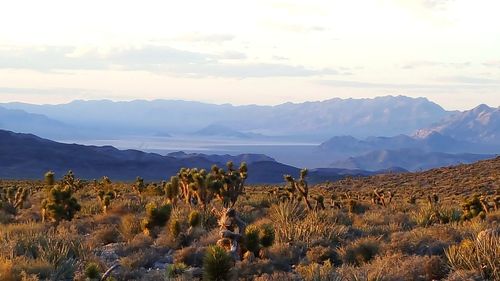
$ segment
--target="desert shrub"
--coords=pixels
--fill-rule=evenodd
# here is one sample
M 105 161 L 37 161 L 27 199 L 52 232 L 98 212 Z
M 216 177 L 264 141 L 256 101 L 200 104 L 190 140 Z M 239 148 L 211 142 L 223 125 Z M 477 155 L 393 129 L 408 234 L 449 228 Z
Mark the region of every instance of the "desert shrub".
M 225 280 L 229 280 L 231 267 L 232 267 L 232 259 L 224 249 L 218 246 L 211 246 L 207 248 L 203 261 L 203 280 L 215 280 L 219 281 Z
M 163 204 L 162 206 L 158 206 L 154 203 L 148 203 L 146 206 L 146 218 L 142 222 L 142 226 L 145 232 L 150 233 L 156 227 L 160 227 L 165 226 L 170 217 L 172 209 L 171 204 Z
M 258 259 L 253 261 L 245 260 L 236 263 L 234 270 L 237 276 L 231 276 L 231 279 L 238 280 L 244 280 L 253 279 L 254 276 L 264 274 L 270 274 L 275 271 L 274 267 L 270 260 L 266 259 Z
M 345 226 L 336 224 L 336 217 L 330 216 L 328 212 L 324 211 L 314 211 L 306 213 L 300 202 L 294 202 L 287 200 L 272 206 L 270 210 L 270 217 L 275 227 L 276 237 L 278 242 L 287 242 L 291 241 L 304 243 L 308 246 L 317 243 L 329 243 L 336 242 L 341 236 L 345 234 L 347 230 Z
M 287 272 L 272 272 L 274 273 L 270 274 L 265 273 L 261 275 L 254 278 L 254 281 L 286 281 L 284 280 L 293 281 L 297 281 L 301 280 L 300 277 L 295 274 Z
M 339 259 L 337 254 L 335 250 L 330 247 L 327 247 L 319 245 L 309 248 L 307 251 L 306 256 L 308 260 L 309 261 L 315 263 L 321 264 L 326 261 L 328 260 L 333 264 L 339 264 Z
M 433 260 L 433 257 L 421 256 L 407 256 L 400 254 L 395 254 L 393 255 L 379 256 L 372 260 L 372 262 L 363 264 L 360 266 L 348 265 L 344 265 L 337 270 L 338 274 L 342 277 L 342 280 L 368 280 L 391 281 L 410 280 L 421 281 L 434 280 L 429 276 L 438 275 L 442 278 L 446 273 L 446 271 L 440 273 L 441 270 L 446 269 L 446 267 L 442 267 L 436 270 L 428 268 L 427 264 Z
M 315 281 L 319 280 L 338 281 L 344 280 L 341 276 L 336 273 L 333 264 L 329 261 L 327 261 L 322 264 L 312 263 L 308 265 L 298 265 L 296 270 L 305 281 Z
M 254 225 L 249 225 L 245 230 L 245 246 L 247 250 L 257 255 L 260 248 L 259 233 L 260 231 L 258 227 Z
M 419 226 L 426 227 L 439 223 L 444 224 L 452 222 L 456 222 L 460 221 L 462 215 L 460 211 L 456 209 L 452 208 L 444 208 L 439 205 L 423 205 L 416 211 L 412 212 L 412 218 L 415 223 Z
M 188 222 L 189 226 L 194 228 L 195 227 L 199 226 L 201 222 L 201 216 L 199 212 L 195 211 L 191 211 L 188 218 Z
M 410 255 L 442 255 L 445 248 L 462 240 L 462 232 L 458 231 L 454 228 L 449 226 L 434 226 L 425 228 L 421 227 L 405 232 L 398 232 L 392 233 L 388 244 L 384 246 L 385 251 L 390 253 L 399 252 Z
M 174 259 L 176 263 L 183 263 L 187 265 L 197 267 L 201 267 L 203 263 L 203 259 L 205 252 L 205 248 L 190 246 L 181 249 L 175 252 L 174 257 Z
M 359 265 L 367 262 L 371 260 L 379 253 L 380 247 L 380 242 L 376 239 L 368 237 L 357 240 L 350 244 L 344 246 L 338 249 L 338 252 L 344 264 L 348 264 Z
M 94 231 L 90 240 L 89 243 L 91 247 L 94 247 L 106 245 L 112 243 L 118 242 L 120 237 L 118 230 L 113 226 L 105 226 Z
M 170 280 L 170 278 L 174 278 L 184 273 L 187 269 L 188 268 L 186 264 L 182 263 L 174 263 L 176 264 L 172 264 L 168 265 L 165 271 L 166 271 L 166 275 Z
M 138 249 L 138 251 L 133 252 L 129 255 L 125 257 L 120 258 L 120 264 L 128 270 L 134 270 L 142 267 L 151 266 L 161 257 L 154 249 L 148 248 L 146 249 Z
M 84 260 L 88 250 L 83 245 L 80 238 L 68 233 L 60 233 L 53 228 L 48 230 L 44 229 L 43 225 L 31 224 L 24 224 L 20 225 L 10 225 L 6 228 L 0 229 L 0 243 L 2 246 L 0 257 L 9 257 L 13 262 L 13 271 L 16 277 L 23 271 L 29 274 L 38 274 L 40 278 L 51 278 L 54 280 L 59 280 L 73 277 L 77 264 L 77 260 Z
M 456 245 L 452 245 L 444 251 L 450 266 L 453 270 L 466 270 L 480 272 L 483 279 L 500 280 L 500 235 L 497 233 L 493 233 L 481 236 L 474 240 L 465 240 Z
M 141 230 L 141 227 L 139 219 L 134 215 L 132 214 L 126 214 L 121 218 L 118 230 L 119 230 L 120 234 L 123 238 L 124 240 L 129 241 L 133 239 Z
M 99 279 L 100 277 L 100 273 L 99 266 L 95 263 L 90 263 L 85 266 L 85 276 L 90 279 Z
M 289 243 L 277 243 L 270 247 L 268 252 L 269 258 L 274 265 L 275 269 L 285 271 L 290 271 L 292 264 L 297 264 L 300 260 L 303 254 L 303 248 L 297 245 L 292 245 Z
M 259 233 L 259 239 L 262 246 L 266 248 L 272 246 L 274 242 L 275 238 L 275 231 L 272 225 L 270 224 L 264 224 L 260 226 Z

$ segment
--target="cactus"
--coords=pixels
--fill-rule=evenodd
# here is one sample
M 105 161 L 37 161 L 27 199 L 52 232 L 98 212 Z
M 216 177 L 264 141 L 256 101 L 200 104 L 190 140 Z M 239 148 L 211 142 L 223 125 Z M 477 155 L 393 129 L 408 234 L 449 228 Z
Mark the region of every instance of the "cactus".
M 11 187 L 7 188 L 0 188 L 0 208 L 11 214 L 15 215 L 18 209 L 20 209 L 28 196 L 28 189 L 24 188 Z
M 495 200 L 491 205 L 487 200 L 486 197 L 477 195 L 479 194 L 474 194 L 472 198 L 464 201 L 462 204 L 462 208 L 463 212 L 462 219 L 464 220 L 468 220 L 478 216 L 483 219 L 485 218 L 487 213 L 494 209 L 496 204 Z
M 201 221 L 201 217 L 199 212 L 195 211 L 191 211 L 190 215 L 189 213 L 188 222 L 190 227 L 193 228 L 194 228 L 200 225 Z
M 306 178 L 308 173 L 308 169 L 302 169 L 300 172 L 300 177 L 298 180 L 294 179 L 291 175 L 285 175 L 284 178 L 289 184 L 289 188 L 287 190 L 290 194 L 291 198 L 297 198 L 299 201 L 302 197 L 308 209 L 308 210 L 312 210 L 312 206 L 308 200 L 308 194 L 309 190 L 308 185 Z
M 325 208 L 324 201 L 324 197 L 321 195 L 317 195 L 312 198 L 314 199 L 316 203 L 315 204 L 314 210 L 318 211 L 319 210 L 324 210 Z
M 98 195 L 98 197 L 101 203 L 102 207 L 104 213 L 107 213 L 107 209 L 108 210 L 112 200 L 116 198 L 117 196 L 117 195 L 116 191 L 114 191 L 108 190 L 110 191 L 99 190 Z
M 263 224 L 260 229 L 259 236 L 261 246 L 265 248 L 272 246 L 274 242 L 275 238 L 275 231 L 271 224 Z
M 178 195 L 179 195 L 179 178 L 176 176 L 172 176 L 169 182 L 164 182 L 163 186 L 164 188 L 165 194 L 169 202 L 174 205 L 176 204 Z
M 259 234 L 260 230 L 255 226 L 253 225 L 249 225 L 245 230 L 245 234 L 244 238 L 245 244 L 246 249 L 251 252 L 255 255 L 257 255 L 260 249 L 260 243 Z
M 232 266 L 232 262 L 231 258 L 224 249 L 218 246 L 210 246 L 206 251 L 203 261 L 203 280 L 211 281 L 215 281 L 230 280 L 230 271 Z
M 172 237 L 177 238 L 181 232 L 181 225 L 179 221 L 180 220 L 174 219 L 176 220 L 172 220 L 169 226 L 169 230 Z
M 214 165 L 209 173 L 203 169 L 199 170 L 195 168 L 190 169 L 182 168 L 176 176 L 171 178 L 169 182 L 165 183 L 165 193 L 170 201 L 174 202 L 178 193 L 188 205 L 200 205 L 205 209 L 215 196 L 223 202 L 224 207 L 230 207 L 234 206 L 239 196 L 243 193 L 244 183 L 247 177 L 247 167 L 245 163 L 241 164 L 239 169 L 235 171 L 233 162 L 227 162 L 228 171 L 225 171 Z
M 136 178 L 135 184 L 133 185 L 133 189 L 136 193 L 140 195 L 145 189 L 146 187 L 144 183 L 144 179 L 138 176 Z
M 80 179 L 77 179 L 71 169 L 63 176 L 62 183 L 63 186 L 68 186 L 74 191 L 80 188 L 81 187 L 81 183 Z
M 48 218 L 57 223 L 61 220 L 72 220 L 76 212 L 78 212 L 81 208 L 76 199 L 72 195 L 72 189 L 68 186 L 63 187 L 56 185 L 48 192 L 47 198 L 42 201 L 42 220 L 44 221 Z
M 44 174 L 45 183 L 48 187 L 52 187 L 55 183 L 55 173 L 53 171 L 49 171 Z
M 158 227 L 164 227 L 170 218 L 172 208 L 171 204 L 167 203 L 159 207 L 154 203 L 148 203 L 146 206 L 146 218 L 142 220 L 142 225 L 143 229 L 146 234 L 152 234 L 153 228 Z

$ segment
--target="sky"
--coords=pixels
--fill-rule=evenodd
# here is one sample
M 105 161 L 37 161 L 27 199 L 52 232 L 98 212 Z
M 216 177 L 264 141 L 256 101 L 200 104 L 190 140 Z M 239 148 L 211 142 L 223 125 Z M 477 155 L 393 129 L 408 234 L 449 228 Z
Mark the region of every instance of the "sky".
M 367 98 L 386 95 L 404 95 L 414 97 L 426 97 L 448 109 L 469 109 L 481 103 L 500 107 L 500 0 L 299 0 L 277 1 L 273 0 L 151 1 L 36 0 L 32 1 L 17 0 L 0 3 L 0 102 L 18 101 L 41 104 L 65 103 L 77 99 L 103 99 L 122 100 L 145 99 L 179 99 L 218 103 L 275 105 L 286 102 L 298 102 L 322 100 L 333 98 Z

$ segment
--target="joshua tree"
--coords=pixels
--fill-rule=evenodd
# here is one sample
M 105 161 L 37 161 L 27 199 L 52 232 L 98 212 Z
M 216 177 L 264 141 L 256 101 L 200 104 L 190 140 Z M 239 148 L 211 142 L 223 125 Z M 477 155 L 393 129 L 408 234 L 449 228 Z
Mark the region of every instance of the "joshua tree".
M 55 173 L 52 171 L 47 171 L 44 176 L 45 180 L 45 184 L 49 187 L 52 187 L 55 183 Z
M 289 188 L 287 190 L 292 198 L 298 197 L 296 198 L 298 198 L 302 197 L 308 209 L 308 210 L 312 210 L 312 206 L 308 200 L 308 194 L 309 190 L 308 185 L 306 178 L 308 173 L 308 169 L 302 169 L 300 172 L 300 177 L 298 180 L 294 179 L 291 175 L 285 175 L 284 178 L 289 184 Z
M 186 168 L 182 168 L 176 176 L 171 178 L 169 182 L 165 183 L 165 192 L 169 201 L 174 202 L 178 192 L 185 202 L 190 205 L 200 205 L 205 209 L 208 204 L 215 198 L 220 199 L 223 203 L 224 207 L 233 207 L 237 201 L 238 197 L 243 193 L 245 181 L 247 177 L 247 167 L 246 163 L 242 163 L 239 169 L 235 170 L 232 162 L 228 162 L 226 171 L 214 165 L 209 173 L 203 169 L 199 170 L 195 168 L 190 169 Z
M 0 208 L 14 215 L 18 212 L 16 211 L 21 208 L 24 202 L 28 196 L 28 189 L 24 188 L 11 187 L 7 188 L 0 188 Z
M 49 219 L 53 221 L 58 222 L 61 220 L 70 220 L 74 217 L 75 213 L 81 209 L 81 208 L 76 199 L 72 195 L 72 191 L 70 187 L 66 186 L 63 188 L 57 185 L 49 191 L 47 198 L 42 201 L 42 220 Z
M 106 213 L 109 208 L 111 201 L 117 197 L 117 195 L 116 191 L 108 190 L 110 191 L 99 190 L 98 195 L 98 197 L 101 203 L 102 207 L 104 213 Z

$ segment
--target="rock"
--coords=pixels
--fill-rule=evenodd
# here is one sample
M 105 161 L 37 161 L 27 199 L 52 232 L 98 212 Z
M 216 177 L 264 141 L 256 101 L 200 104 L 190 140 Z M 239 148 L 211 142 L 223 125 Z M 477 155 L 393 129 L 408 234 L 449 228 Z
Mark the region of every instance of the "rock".
M 197 267 L 190 267 L 184 272 L 193 278 L 202 277 L 203 273 L 203 270 L 201 268 Z
M 157 262 L 154 263 L 152 269 L 163 270 L 167 268 L 171 263 L 169 263 L 157 261 Z
M 118 250 L 122 248 L 124 245 L 124 243 L 111 243 L 96 249 L 95 254 L 106 264 L 114 264 L 119 258 L 118 253 L 117 255 Z

